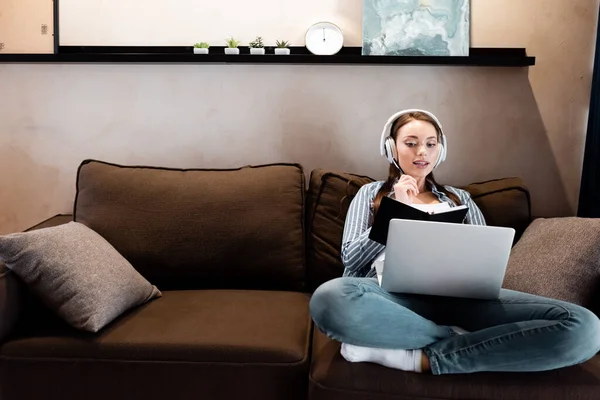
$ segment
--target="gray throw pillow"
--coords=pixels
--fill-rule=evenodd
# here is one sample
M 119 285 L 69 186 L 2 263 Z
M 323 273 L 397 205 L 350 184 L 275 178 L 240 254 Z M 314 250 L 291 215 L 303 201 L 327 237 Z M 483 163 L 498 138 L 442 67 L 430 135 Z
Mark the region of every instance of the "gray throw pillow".
M 129 309 L 161 296 L 161 292 L 137 272 L 127 260 L 123 257 L 101 236 L 84 225 L 76 222 L 71 222 L 66 224 L 22 233 L 14 233 L 0 237 L 0 258 L 29 288 L 46 305 L 73 327 L 90 332 L 97 332 Z
M 600 219 L 588 219 L 573 217 L 563 218 L 537 219 L 531 223 L 513 249 L 511 253 L 503 286 L 505 288 L 570 302 L 593 309 L 597 308 L 597 292 L 600 281 Z

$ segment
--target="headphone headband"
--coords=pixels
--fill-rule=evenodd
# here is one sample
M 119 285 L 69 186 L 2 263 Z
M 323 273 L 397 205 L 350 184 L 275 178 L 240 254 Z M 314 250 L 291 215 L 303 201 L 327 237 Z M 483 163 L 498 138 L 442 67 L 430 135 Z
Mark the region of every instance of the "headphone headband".
M 388 159 L 389 162 L 397 165 L 394 158 L 395 148 L 395 142 L 392 147 L 388 142 L 388 140 L 394 141 L 391 137 L 391 129 L 396 120 L 404 115 L 416 112 L 422 113 L 430 117 L 435 123 L 439 129 L 440 133 L 440 152 L 437 160 L 434 166 L 435 169 L 446 157 L 447 147 L 446 138 L 441 124 L 439 120 L 435 115 L 428 111 L 420 109 L 406 109 L 393 114 L 388 120 L 384 126 L 381 137 L 380 144 L 380 154 Z M 385 147 L 391 147 L 389 152 Z

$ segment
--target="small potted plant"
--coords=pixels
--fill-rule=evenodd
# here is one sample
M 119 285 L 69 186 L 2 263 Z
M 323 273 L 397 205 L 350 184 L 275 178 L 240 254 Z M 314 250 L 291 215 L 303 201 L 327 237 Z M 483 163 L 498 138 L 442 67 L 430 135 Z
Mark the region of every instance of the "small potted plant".
M 288 41 L 281 40 L 276 40 L 276 46 L 275 51 L 274 49 L 276 55 L 289 55 L 290 53 L 289 45 Z
M 226 42 L 227 47 L 223 50 L 225 50 L 225 54 L 235 55 L 239 54 L 239 49 L 238 47 L 241 42 L 236 40 L 232 37 L 226 40 Z
M 250 50 L 250 54 L 259 55 L 264 55 L 265 53 L 264 45 L 262 37 L 259 36 L 254 40 L 249 43 Z
M 194 54 L 209 54 L 209 49 L 210 45 L 206 42 L 199 42 L 201 43 L 196 43 L 194 46 Z

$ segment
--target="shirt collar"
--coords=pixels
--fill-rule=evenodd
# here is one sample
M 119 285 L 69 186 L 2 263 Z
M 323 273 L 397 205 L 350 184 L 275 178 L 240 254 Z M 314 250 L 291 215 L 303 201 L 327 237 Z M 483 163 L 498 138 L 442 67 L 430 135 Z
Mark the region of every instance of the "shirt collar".
M 431 188 L 431 192 L 437 197 L 440 202 L 448 202 L 452 205 L 455 203 L 444 193 L 440 191 L 434 183 L 430 180 L 427 181 Z
M 454 204 L 452 200 L 444 193 L 440 191 L 439 190 L 435 184 L 429 179 L 427 181 L 427 185 L 431 188 L 431 192 L 437 197 L 440 202 L 448 202 L 452 205 Z M 388 195 L 388 197 L 392 197 L 391 196 L 394 192 L 393 188 Z

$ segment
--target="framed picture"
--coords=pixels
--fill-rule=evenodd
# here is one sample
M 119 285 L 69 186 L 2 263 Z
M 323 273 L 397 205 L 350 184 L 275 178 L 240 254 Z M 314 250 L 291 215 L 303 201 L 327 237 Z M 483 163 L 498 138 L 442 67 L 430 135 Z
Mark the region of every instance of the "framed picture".
M 363 40 L 362 55 L 427 56 L 468 56 L 470 44 L 470 0 L 363 0 Z

